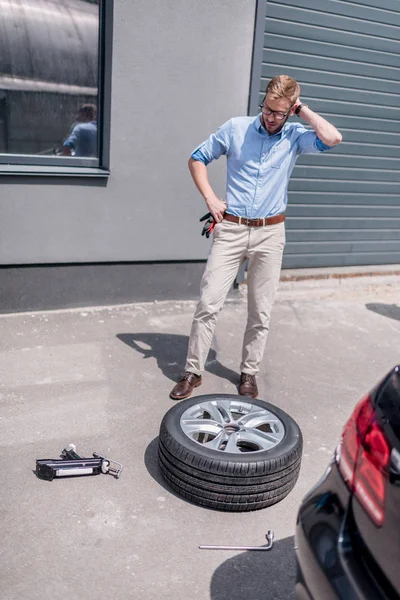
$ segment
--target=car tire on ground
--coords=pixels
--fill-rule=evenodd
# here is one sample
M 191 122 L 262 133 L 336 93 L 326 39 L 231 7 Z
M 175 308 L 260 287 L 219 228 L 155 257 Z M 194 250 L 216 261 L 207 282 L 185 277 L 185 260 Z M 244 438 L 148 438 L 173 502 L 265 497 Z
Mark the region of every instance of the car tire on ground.
M 164 477 L 175 492 L 190 501 L 206 507 L 227 511 L 248 511 L 260 509 L 275 504 L 287 496 L 296 483 L 300 470 L 302 450 L 302 436 L 299 426 L 290 416 L 276 406 L 264 401 L 236 395 L 214 394 L 194 397 L 183 401 L 171 408 L 162 419 L 159 437 L 159 464 Z

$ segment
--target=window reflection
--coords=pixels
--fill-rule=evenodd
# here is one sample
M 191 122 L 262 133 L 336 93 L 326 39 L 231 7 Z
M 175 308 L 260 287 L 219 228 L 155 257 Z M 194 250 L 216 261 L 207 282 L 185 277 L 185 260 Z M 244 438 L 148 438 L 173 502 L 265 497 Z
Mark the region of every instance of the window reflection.
M 0 154 L 73 156 L 80 157 L 97 157 L 98 54 L 99 36 L 99 0 L 0 0 Z

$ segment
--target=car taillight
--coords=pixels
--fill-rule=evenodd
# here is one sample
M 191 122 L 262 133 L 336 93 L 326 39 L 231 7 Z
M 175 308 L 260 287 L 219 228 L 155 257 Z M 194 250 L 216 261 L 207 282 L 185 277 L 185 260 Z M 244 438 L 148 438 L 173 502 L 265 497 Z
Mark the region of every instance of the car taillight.
M 388 466 L 390 458 L 390 449 L 383 430 L 376 421 L 376 416 L 371 399 L 368 395 L 358 403 L 345 427 L 337 457 L 339 470 L 348 486 L 352 490 L 371 518 L 380 527 L 384 521 L 384 507 L 388 474 Z

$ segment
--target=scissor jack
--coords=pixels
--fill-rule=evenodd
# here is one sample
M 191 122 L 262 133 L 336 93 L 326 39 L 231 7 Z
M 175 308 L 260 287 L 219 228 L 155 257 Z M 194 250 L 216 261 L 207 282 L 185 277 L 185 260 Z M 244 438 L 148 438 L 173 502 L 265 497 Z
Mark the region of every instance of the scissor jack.
M 36 473 L 39 478 L 46 480 L 51 481 L 56 477 L 63 477 L 106 474 L 110 474 L 118 479 L 123 469 L 123 465 L 97 453 L 93 453 L 93 457 L 89 458 L 83 458 L 76 453 L 76 448 L 74 444 L 70 444 L 68 448 L 64 448 L 61 453 L 61 459 L 40 459 L 36 460 Z

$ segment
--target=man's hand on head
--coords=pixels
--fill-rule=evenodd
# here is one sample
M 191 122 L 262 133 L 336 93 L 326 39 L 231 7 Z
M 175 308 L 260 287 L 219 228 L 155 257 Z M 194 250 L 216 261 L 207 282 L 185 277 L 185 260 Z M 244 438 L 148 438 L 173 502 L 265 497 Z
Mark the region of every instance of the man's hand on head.
M 295 112 L 299 105 L 303 104 L 302 103 L 300 99 L 301 98 L 297 98 L 297 99 L 294 103 L 292 107 L 291 112 L 290 114 L 293 115 L 295 114 Z

